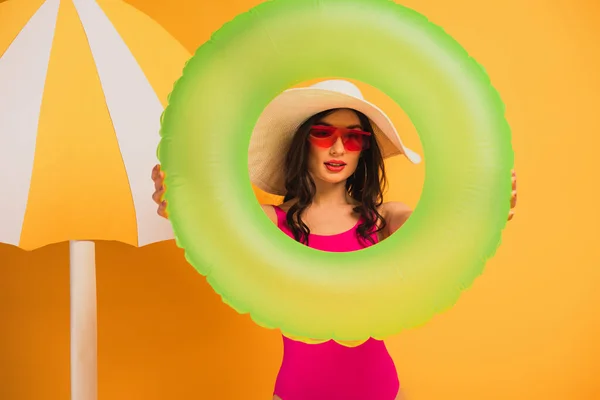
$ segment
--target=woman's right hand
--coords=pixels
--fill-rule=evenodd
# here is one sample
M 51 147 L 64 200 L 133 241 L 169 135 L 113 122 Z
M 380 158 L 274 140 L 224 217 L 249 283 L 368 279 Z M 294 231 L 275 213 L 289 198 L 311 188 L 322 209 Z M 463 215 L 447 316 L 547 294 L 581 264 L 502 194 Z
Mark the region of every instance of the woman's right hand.
M 153 169 L 151 176 L 155 187 L 155 191 L 152 196 L 153 200 L 158 206 L 157 213 L 161 216 L 168 219 L 168 216 L 166 210 L 167 203 L 163 198 L 166 188 L 164 182 L 165 175 L 161 168 L 160 164 L 156 164 Z

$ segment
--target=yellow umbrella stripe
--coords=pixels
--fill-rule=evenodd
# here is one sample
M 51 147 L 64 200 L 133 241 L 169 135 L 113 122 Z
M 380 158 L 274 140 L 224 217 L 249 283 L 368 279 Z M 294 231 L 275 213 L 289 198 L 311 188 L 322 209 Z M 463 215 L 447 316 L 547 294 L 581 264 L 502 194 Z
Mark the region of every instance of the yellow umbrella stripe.
M 20 245 L 24 249 L 36 248 L 48 243 L 76 240 L 116 240 L 134 245 L 138 244 L 133 204 L 126 173 L 94 60 L 82 25 L 74 5 L 71 1 L 61 1 L 58 16 L 40 115 L 33 171 Z
M 181 45 L 174 45 L 175 40 L 172 36 L 168 35 L 161 29 L 156 29 L 157 23 L 148 16 L 142 13 L 134 7 L 122 1 L 116 0 L 98 0 L 97 2 L 111 22 L 143 70 L 143 72 L 154 90 L 163 107 L 167 107 L 167 96 L 172 90 L 175 81 L 181 74 L 185 62 L 190 56 L 189 52 Z M 165 77 L 172 77 L 172 79 L 165 79 Z M 132 24 L 133 19 L 136 23 Z
M 5 40 L 10 41 L 9 45 L 2 43 L 1 47 L 6 48 L 0 60 L 0 178 L 5 190 L 3 194 L 5 213 L 0 215 L 0 242 L 18 245 L 25 211 L 34 154 L 37 125 L 44 83 L 46 78 L 47 66 L 53 39 L 59 0 L 49 0 L 44 3 L 26 23 L 17 36 L 3 35 Z

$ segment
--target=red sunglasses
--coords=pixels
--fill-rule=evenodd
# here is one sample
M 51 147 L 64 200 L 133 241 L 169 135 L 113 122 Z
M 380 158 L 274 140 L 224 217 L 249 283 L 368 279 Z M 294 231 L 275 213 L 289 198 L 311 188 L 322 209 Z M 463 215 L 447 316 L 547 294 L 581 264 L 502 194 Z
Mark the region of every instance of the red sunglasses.
M 344 147 L 347 151 L 359 151 L 368 149 L 369 145 L 368 137 L 371 136 L 371 133 L 358 129 L 352 129 L 323 125 L 315 125 L 310 128 L 309 141 L 315 146 L 323 148 L 328 148 L 333 146 L 337 140 L 341 136 Z

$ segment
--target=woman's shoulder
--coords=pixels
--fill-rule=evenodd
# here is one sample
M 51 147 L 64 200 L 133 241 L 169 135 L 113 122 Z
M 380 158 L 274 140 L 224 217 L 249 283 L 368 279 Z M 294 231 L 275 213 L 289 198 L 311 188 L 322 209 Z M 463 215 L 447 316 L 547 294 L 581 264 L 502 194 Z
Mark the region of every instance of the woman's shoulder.
M 272 222 L 276 224 L 278 223 L 277 213 L 274 205 L 266 204 L 261 204 L 261 208 Z
M 381 205 L 378 211 L 382 215 L 386 222 L 385 229 L 381 233 L 383 239 L 387 238 L 401 227 L 408 219 L 412 213 L 412 209 L 404 203 L 400 202 L 386 202 Z
M 285 213 L 289 210 L 296 200 L 293 199 L 279 205 L 265 204 L 261 204 L 261 207 L 266 214 L 273 223 L 277 224 L 278 222 L 277 212 L 276 208 L 278 208 Z
M 412 213 L 412 209 L 406 204 L 401 202 L 395 201 L 386 202 L 379 206 L 378 211 L 384 218 L 388 215 L 389 216 L 401 214 L 408 214 Z
M 287 212 L 297 201 L 297 199 L 292 199 L 277 206 L 278 208 L 287 213 Z
M 412 213 L 412 209 L 406 204 L 402 202 L 396 201 L 389 201 L 391 202 L 386 202 L 379 206 L 378 211 L 388 224 L 391 223 L 397 224 L 398 223 L 402 224 L 409 218 Z

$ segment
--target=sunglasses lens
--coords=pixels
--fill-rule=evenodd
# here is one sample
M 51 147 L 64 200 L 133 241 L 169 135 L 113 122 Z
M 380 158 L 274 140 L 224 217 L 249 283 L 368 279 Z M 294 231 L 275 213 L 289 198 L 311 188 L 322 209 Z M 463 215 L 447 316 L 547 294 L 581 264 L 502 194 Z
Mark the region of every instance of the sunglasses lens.
M 314 128 L 310 130 L 310 135 L 316 138 L 329 138 L 333 136 L 333 132 L 330 130 L 320 129 L 318 128 Z
M 362 147 L 361 141 L 360 137 L 353 136 L 349 135 L 347 135 L 343 140 L 345 148 L 349 151 L 356 151 L 361 149 Z
M 313 145 L 324 148 L 328 148 L 334 145 L 340 135 L 340 131 L 335 128 L 316 126 L 310 130 L 309 140 Z M 370 134 L 354 130 L 341 134 L 342 141 L 346 150 L 349 151 L 360 151 L 368 148 L 369 141 L 367 136 Z
M 354 133 L 350 133 L 344 136 L 344 144 L 345 148 L 349 151 L 360 151 L 368 148 L 368 136 Z
M 331 147 L 335 143 L 336 137 L 333 132 L 334 131 L 322 128 L 316 127 L 311 129 L 309 138 L 311 143 L 319 147 L 325 147 L 323 148 Z

